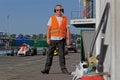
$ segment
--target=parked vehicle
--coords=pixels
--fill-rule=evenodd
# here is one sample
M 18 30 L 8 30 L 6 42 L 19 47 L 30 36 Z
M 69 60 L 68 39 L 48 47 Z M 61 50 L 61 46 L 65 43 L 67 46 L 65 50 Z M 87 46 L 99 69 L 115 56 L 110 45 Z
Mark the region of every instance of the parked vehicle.
M 71 41 L 70 45 L 66 45 L 65 48 L 67 52 L 70 51 L 74 51 L 76 53 L 79 51 L 80 39 L 71 39 Z
M 30 56 L 37 55 L 37 53 L 36 49 L 29 47 L 31 46 L 25 43 L 22 44 L 24 45 L 21 45 L 19 50 L 17 54 L 17 55 Z

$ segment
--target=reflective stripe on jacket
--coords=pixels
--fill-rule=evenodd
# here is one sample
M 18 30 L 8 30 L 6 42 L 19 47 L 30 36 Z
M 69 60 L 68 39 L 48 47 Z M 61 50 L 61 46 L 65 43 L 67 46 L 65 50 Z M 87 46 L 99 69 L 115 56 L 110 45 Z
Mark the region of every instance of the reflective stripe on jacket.
M 56 16 L 52 16 L 51 19 L 51 23 L 52 21 L 50 29 L 51 36 L 62 36 L 60 37 L 66 38 L 66 34 L 67 30 L 66 28 L 67 22 L 67 17 L 63 16 L 62 15 L 62 20 L 60 24 L 60 26 L 57 20 Z

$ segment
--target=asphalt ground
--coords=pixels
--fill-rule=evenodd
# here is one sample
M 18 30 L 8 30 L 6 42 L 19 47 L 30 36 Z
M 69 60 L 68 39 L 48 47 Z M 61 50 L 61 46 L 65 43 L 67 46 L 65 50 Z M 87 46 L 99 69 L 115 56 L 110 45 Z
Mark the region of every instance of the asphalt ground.
M 46 74 L 42 74 L 41 71 L 42 69 L 43 71 L 46 59 L 46 56 L 43 56 L 39 50 L 38 55 L 34 56 L 27 56 L 23 57 L 17 56 L 12 56 L 0 55 L 0 80 L 72 80 L 73 76 L 71 75 L 63 74 L 60 69 L 59 62 L 59 58 L 58 56 L 54 56 L 53 61 L 53 62 L 52 66 L 48 75 Z M 79 64 L 80 60 L 80 53 L 68 53 L 68 55 L 66 55 L 66 66 L 69 72 L 75 71 L 75 65 L 78 64 Z

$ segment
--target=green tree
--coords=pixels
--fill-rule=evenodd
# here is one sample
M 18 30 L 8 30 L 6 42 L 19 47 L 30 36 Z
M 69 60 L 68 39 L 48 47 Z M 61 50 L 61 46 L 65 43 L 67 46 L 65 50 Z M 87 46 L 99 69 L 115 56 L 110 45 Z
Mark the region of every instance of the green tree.
M 13 39 L 16 38 L 16 34 L 11 34 L 10 37 L 11 38 Z
M 44 36 L 41 32 L 38 36 L 39 39 L 43 39 Z
M 32 37 L 32 39 L 37 39 L 37 35 L 35 34 L 33 34 Z
M 31 36 L 27 34 L 24 36 L 29 39 L 31 38 Z

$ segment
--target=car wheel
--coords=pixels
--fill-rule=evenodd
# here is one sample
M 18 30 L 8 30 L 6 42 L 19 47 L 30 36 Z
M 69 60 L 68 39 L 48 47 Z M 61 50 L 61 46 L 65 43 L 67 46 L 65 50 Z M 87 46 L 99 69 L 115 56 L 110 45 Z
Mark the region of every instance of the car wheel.
M 43 48 L 42 55 L 45 56 L 47 51 L 45 48 Z
M 34 49 L 31 49 L 30 51 L 30 55 L 33 56 L 34 56 Z
M 77 50 L 75 48 L 74 52 L 77 53 Z
M 33 54 L 36 55 L 37 55 L 37 48 L 33 48 Z

